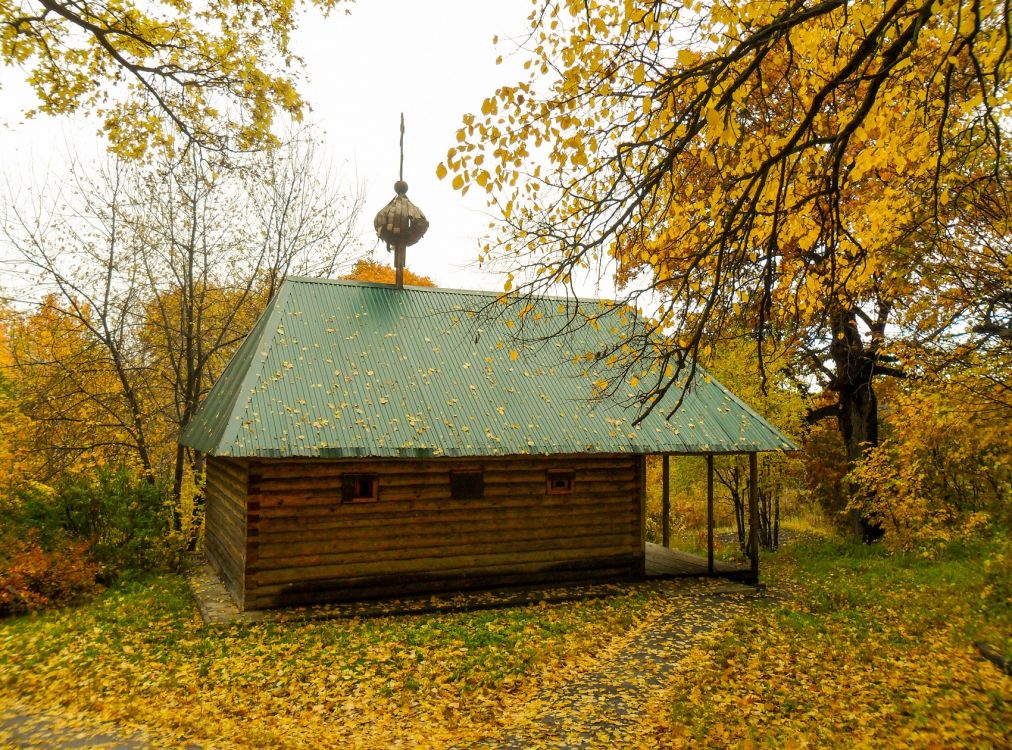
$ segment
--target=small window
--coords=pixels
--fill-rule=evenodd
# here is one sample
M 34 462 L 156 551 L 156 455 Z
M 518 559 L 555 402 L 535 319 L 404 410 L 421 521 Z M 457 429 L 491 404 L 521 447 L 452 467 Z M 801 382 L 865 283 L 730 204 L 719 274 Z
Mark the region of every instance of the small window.
M 342 502 L 348 503 L 365 502 L 375 502 L 378 498 L 378 476 L 374 474 L 343 474 L 342 479 Z
M 574 471 L 547 471 L 547 494 L 563 494 L 572 492 L 574 476 Z
M 484 481 L 483 472 L 479 470 L 469 470 L 465 471 L 450 471 L 451 499 L 480 499 L 484 497 Z

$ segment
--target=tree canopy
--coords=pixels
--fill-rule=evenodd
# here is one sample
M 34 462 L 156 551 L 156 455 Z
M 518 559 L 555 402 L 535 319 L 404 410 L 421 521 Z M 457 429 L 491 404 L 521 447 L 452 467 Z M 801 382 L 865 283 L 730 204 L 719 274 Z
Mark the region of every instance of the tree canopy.
M 103 466 L 127 459 L 152 481 L 171 470 L 173 497 L 179 498 L 191 472 L 200 475 L 203 457 L 187 452 L 174 441 L 286 275 L 327 275 L 356 251 L 355 225 L 362 206 L 362 192 L 343 186 L 324 169 L 313 141 L 304 139 L 243 157 L 243 168 L 218 169 L 218 159 L 197 148 L 174 160 L 154 151 L 142 162 L 109 158 L 105 165 L 75 166 L 59 189 L 37 205 L 12 189 L 0 204 L 0 246 L 6 251 L 12 278 L 44 295 L 33 307 L 0 312 L 0 397 L 10 370 L 9 401 L 29 422 L 17 437 L 44 458 L 44 482 L 80 465 Z M 4 459 L 4 433 L 0 433 L 0 464 Z
M 395 283 L 395 269 L 379 261 L 368 258 L 361 258 L 356 261 L 351 270 L 340 278 L 346 280 L 391 284 Z M 428 277 L 413 273 L 408 269 L 404 269 L 404 283 L 415 286 L 435 287 L 435 283 Z
M 515 268 L 506 286 L 533 293 L 566 283 L 588 266 L 605 264 L 616 274 L 625 302 L 641 306 L 665 345 L 630 340 L 624 370 L 642 370 L 655 384 L 640 406 L 647 411 L 677 379 L 692 374 L 696 360 L 723 329 L 755 331 L 761 357 L 768 342 L 785 342 L 832 372 L 832 360 L 862 363 L 858 380 L 893 367 L 881 336 L 889 322 L 923 333 L 983 314 L 980 331 L 993 331 L 1000 302 L 980 304 L 951 282 L 943 295 L 931 290 L 939 267 L 987 248 L 989 241 L 963 231 L 983 195 L 1007 195 L 1010 50 L 1009 1 L 870 0 L 641 2 L 549 0 L 537 5 L 526 46 L 528 79 L 499 89 L 483 103 L 480 116 L 468 115 L 446 160 L 436 171 L 460 190 L 483 188 L 504 219 L 501 232 L 482 254 Z M 922 290 L 930 290 L 933 305 L 913 304 Z M 870 339 L 855 349 L 858 328 Z M 965 275 L 963 288 L 980 286 Z
M 272 141 L 271 126 L 278 111 L 299 119 L 305 104 L 295 87 L 292 65 L 299 60 L 289 48 L 298 6 L 290 0 L 245 0 L 233 3 L 193 3 L 188 0 L 15 0 L 0 3 L 0 62 L 21 67 L 40 104 L 32 113 L 62 114 L 85 110 L 100 117 L 112 148 L 119 156 L 140 156 L 151 144 L 167 144 L 180 137 L 218 150 L 247 149 Z M 311 0 L 328 12 L 342 0 Z

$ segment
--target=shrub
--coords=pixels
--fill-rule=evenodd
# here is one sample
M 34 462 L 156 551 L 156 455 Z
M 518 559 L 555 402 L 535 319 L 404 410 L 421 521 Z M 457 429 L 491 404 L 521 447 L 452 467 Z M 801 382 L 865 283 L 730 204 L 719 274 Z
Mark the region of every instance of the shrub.
M 883 525 L 887 546 L 932 556 L 950 543 L 972 538 L 989 529 L 1006 527 L 1012 517 L 1012 463 L 1008 448 L 1011 437 L 1007 410 L 997 410 L 989 401 L 976 400 L 945 384 L 923 383 L 907 392 L 899 394 L 892 404 L 890 419 L 895 427 L 893 435 L 868 452 L 848 476 L 859 490 L 852 507 Z
M 995 605 L 1007 611 L 1012 611 L 1012 542 L 1007 537 L 1002 539 L 996 550 L 986 558 L 984 562 L 985 580 L 986 584 L 981 597 L 990 604 Z
M 90 558 L 89 543 L 64 541 L 57 549 L 46 551 L 33 536 L 27 539 L 6 539 L 0 554 L 0 617 L 69 604 L 100 589 L 97 580 L 102 567 Z
M 150 482 L 125 468 L 113 469 L 100 469 L 94 477 L 69 477 L 50 491 L 33 490 L 23 493 L 17 526 L 34 531 L 41 547 L 49 551 L 65 536 L 90 543 L 92 555 L 103 567 L 108 576 L 127 568 L 151 569 L 161 567 L 170 562 L 172 542 L 169 537 L 170 514 L 166 502 L 167 493 L 164 484 Z

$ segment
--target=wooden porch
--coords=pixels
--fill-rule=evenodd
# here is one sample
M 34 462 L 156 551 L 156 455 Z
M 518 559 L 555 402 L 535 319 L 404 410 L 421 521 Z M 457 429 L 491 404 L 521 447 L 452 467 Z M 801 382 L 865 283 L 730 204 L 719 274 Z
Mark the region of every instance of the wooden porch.
M 746 548 L 749 563 L 747 567 L 716 560 L 714 556 L 714 453 L 705 454 L 707 471 L 707 558 L 670 549 L 670 454 L 662 454 L 662 545 L 646 543 L 644 572 L 646 577 L 701 576 L 716 575 L 755 584 L 759 582 L 758 490 L 758 453 L 749 451 L 748 502 L 749 528 Z M 643 513 L 645 518 L 646 508 L 644 492 Z
M 647 578 L 663 578 L 713 575 L 740 580 L 751 580 L 753 576 L 750 566 L 740 565 L 718 560 L 713 560 L 713 573 L 709 571 L 707 558 L 676 550 L 670 549 L 658 544 L 647 542 L 646 546 L 645 559 L 645 574 Z

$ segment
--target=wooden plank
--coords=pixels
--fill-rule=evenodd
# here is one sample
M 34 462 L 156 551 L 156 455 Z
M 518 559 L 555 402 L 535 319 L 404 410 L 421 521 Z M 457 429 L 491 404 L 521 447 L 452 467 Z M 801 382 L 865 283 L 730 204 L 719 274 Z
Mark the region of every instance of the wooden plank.
M 244 571 L 235 565 L 235 561 L 227 555 L 223 555 L 215 546 L 207 546 L 204 553 L 212 567 L 222 580 L 226 588 L 237 603 L 241 603 L 242 597 Z
M 212 476 L 208 478 L 206 485 L 207 491 L 216 492 L 225 502 L 233 502 L 245 496 L 246 492 L 246 486 L 233 483 L 231 481 Z M 237 505 L 241 507 L 241 503 L 236 502 Z
M 374 503 L 342 503 L 335 499 L 325 503 L 312 503 L 306 504 L 288 503 L 276 504 L 260 498 L 259 513 L 264 518 L 304 517 L 343 515 L 350 517 L 379 516 L 385 514 L 428 513 L 457 510 L 477 510 L 492 507 L 501 509 L 514 508 L 550 508 L 564 514 L 569 509 L 576 509 L 580 512 L 597 508 L 605 509 L 610 506 L 623 506 L 635 511 L 638 498 L 614 496 L 548 495 L 535 502 L 528 496 L 517 496 L 486 498 L 481 500 L 423 499 L 413 499 L 393 501 L 381 499 Z
M 279 477 L 265 475 L 255 480 L 259 492 L 266 494 L 320 490 L 340 490 L 342 475 L 357 473 L 348 471 L 318 476 Z M 446 471 L 429 472 L 421 471 L 414 474 L 389 474 L 382 468 L 375 472 L 359 472 L 379 474 L 382 490 L 436 489 L 448 486 L 450 473 Z M 574 487 L 586 485 L 596 490 L 607 484 L 630 484 L 636 482 L 636 472 L 613 469 L 585 469 L 577 468 L 575 472 Z M 520 485 L 536 490 L 538 486 L 543 486 L 545 475 L 550 471 L 533 469 L 528 471 L 502 472 L 484 471 L 486 486 L 514 487 Z
M 557 537 L 543 538 L 526 538 L 511 540 L 508 546 L 494 539 L 458 541 L 455 545 L 451 540 L 434 548 L 430 539 L 401 539 L 395 548 L 387 550 L 396 552 L 396 556 L 386 559 L 401 561 L 416 560 L 424 563 L 413 567 L 417 569 L 427 569 L 434 563 L 447 558 L 471 557 L 475 559 L 502 554 L 512 555 L 513 559 L 521 559 L 528 554 L 549 551 L 557 552 L 562 560 L 574 556 L 567 553 L 571 550 L 623 549 L 630 551 L 637 536 L 629 533 L 607 535 L 599 532 L 585 535 L 576 535 L 562 539 Z M 371 563 L 378 560 L 375 546 L 364 541 L 350 543 L 342 549 L 308 554 L 272 557 L 263 557 L 264 547 L 260 548 L 261 555 L 257 561 L 250 561 L 249 570 L 259 576 L 275 571 L 282 572 L 294 569 L 307 570 L 324 569 L 334 565 L 352 567 L 360 563 Z
M 216 489 L 212 488 L 206 493 L 207 503 L 206 515 L 208 519 L 214 519 L 216 525 L 236 526 L 241 528 L 245 514 L 245 509 L 227 498 L 222 498 Z
M 208 467 L 213 463 L 215 468 L 214 472 L 207 472 L 208 479 L 212 478 L 224 484 L 238 488 L 244 492 L 248 482 L 247 472 L 244 465 L 238 462 L 225 460 L 215 457 L 208 457 Z
M 447 497 L 424 498 L 384 498 L 382 494 L 378 502 L 365 504 L 342 503 L 333 499 L 322 502 L 290 503 L 273 503 L 266 499 L 261 507 L 265 513 L 281 516 L 304 512 L 313 515 L 319 507 L 339 506 L 350 515 L 379 515 L 389 513 L 415 513 L 422 514 L 435 512 L 480 510 L 484 508 L 543 510 L 562 513 L 569 512 L 593 512 L 593 509 L 611 505 L 634 506 L 635 493 L 631 488 L 628 494 L 597 494 L 589 495 L 580 493 L 543 495 L 538 496 L 529 494 L 487 495 L 482 498 L 453 498 Z
M 585 549 L 573 548 L 537 550 L 520 555 L 510 552 L 477 555 L 468 554 L 436 559 L 404 559 L 288 568 L 281 570 L 247 572 L 247 582 L 253 578 L 259 590 L 264 585 L 302 582 L 325 579 L 353 578 L 421 572 L 443 572 L 450 571 L 465 572 L 481 568 L 495 568 L 501 570 L 511 570 L 538 563 L 565 563 L 583 558 L 626 556 L 630 559 L 640 560 L 640 556 L 630 553 L 627 546 L 604 548 L 595 545 Z
M 298 502 L 309 504 L 341 497 L 341 484 L 335 483 L 330 485 L 312 485 L 306 484 L 299 488 L 285 488 L 254 486 L 250 488 L 252 494 L 259 494 L 267 504 L 280 504 Z M 434 484 L 419 483 L 414 485 L 392 486 L 379 476 L 378 497 L 390 501 L 417 499 L 438 499 L 451 497 L 451 486 L 449 480 Z M 562 497 L 616 495 L 626 497 L 640 485 L 634 480 L 604 479 L 596 482 L 576 481 L 570 493 L 551 493 Z M 484 497 L 540 497 L 546 495 L 546 482 L 543 476 L 536 480 L 509 484 L 485 482 Z
M 209 484 L 204 496 L 207 500 L 205 513 L 208 520 L 213 519 L 216 526 L 221 525 L 240 528 L 244 525 L 245 508 L 232 498 L 222 497 L 220 489 Z
M 241 462 L 208 456 L 206 468 L 207 479 L 206 496 L 205 555 L 241 608 L 244 599 L 246 548 L 245 465 Z
M 237 566 L 241 569 L 242 562 L 244 558 L 245 540 L 242 536 L 239 536 L 223 531 L 221 527 L 216 527 L 205 530 L 205 547 L 209 542 L 213 543 L 220 554 L 227 555 L 236 561 Z
M 206 555 L 212 566 L 221 578 L 230 593 L 237 602 L 241 599 L 242 583 L 244 575 L 244 570 L 236 564 L 235 560 L 227 555 L 222 555 L 218 549 L 213 545 L 205 548 Z
M 618 485 L 618 492 L 613 484 L 605 490 L 591 493 L 577 492 L 566 494 L 552 494 L 549 499 L 542 500 L 544 488 L 543 482 L 527 491 L 497 492 L 487 488 L 483 498 L 465 498 L 473 504 L 483 501 L 501 500 L 505 503 L 531 506 L 539 504 L 549 504 L 558 506 L 582 502 L 591 503 L 609 499 L 613 500 L 637 496 L 638 485 Z M 262 508 L 267 509 L 290 507 L 310 507 L 341 502 L 342 493 L 336 490 L 329 492 L 308 492 L 288 494 L 257 494 Z M 392 493 L 380 484 L 377 501 L 381 503 L 401 503 L 413 501 L 428 501 L 436 508 L 441 502 L 453 500 L 449 486 L 437 489 Z
M 470 512 L 432 512 L 423 519 L 412 513 L 394 513 L 378 514 L 374 516 L 343 514 L 338 510 L 328 515 L 323 514 L 314 516 L 298 515 L 277 517 L 264 514 L 257 518 L 255 528 L 262 539 L 271 541 L 277 534 L 282 539 L 304 538 L 308 534 L 323 536 L 333 530 L 365 530 L 381 527 L 391 528 L 393 533 L 400 533 L 412 528 L 440 523 L 466 525 L 470 520 L 480 526 L 490 522 L 494 525 L 500 518 L 503 525 L 519 526 L 523 521 L 530 528 L 544 522 L 554 522 L 576 524 L 592 522 L 599 518 L 607 518 L 613 523 L 636 521 L 635 508 L 626 503 L 597 506 L 599 513 L 579 513 L 572 509 L 567 512 L 555 513 L 548 509 L 520 509 L 527 512 L 516 513 L 512 509 L 498 513 L 496 507 L 476 509 Z
M 434 512 L 424 525 L 429 526 L 437 524 L 441 527 L 459 533 L 514 526 L 523 520 L 528 527 L 557 526 L 564 527 L 590 523 L 636 523 L 629 502 L 618 504 L 608 504 L 584 509 L 572 508 L 560 513 L 557 509 L 540 508 L 506 509 L 489 507 L 466 510 Z M 349 514 L 311 517 L 273 518 L 261 516 L 259 526 L 261 544 L 327 538 L 336 531 L 346 530 L 353 532 L 377 528 L 390 529 L 390 534 L 400 534 L 420 526 L 419 519 L 415 513 L 387 513 L 383 514 L 353 516 Z
M 269 558 L 287 558 L 291 556 L 329 553 L 333 554 L 367 551 L 375 556 L 379 552 L 404 554 L 406 550 L 429 549 L 433 557 L 443 556 L 454 547 L 471 545 L 477 547 L 493 544 L 500 548 L 519 549 L 530 540 L 564 540 L 577 538 L 622 536 L 632 542 L 638 538 L 638 530 L 632 522 L 627 522 L 624 528 L 618 523 L 609 523 L 568 527 L 502 528 L 465 529 L 469 533 L 429 526 L 413 532 L 407 530 L 397 533 L 381 528 L 347 531 L 336 530 L 328 538 L 294 542 L 275 542 L 262 535 L 259 539 L 259 567 L 263 567 Z

